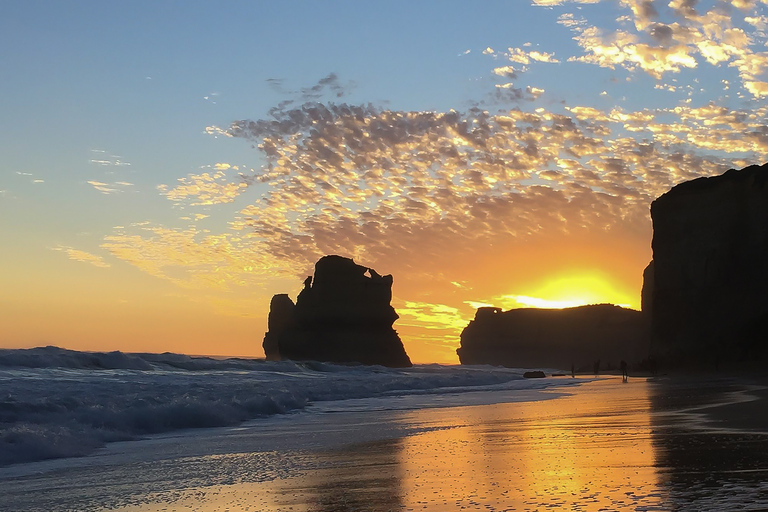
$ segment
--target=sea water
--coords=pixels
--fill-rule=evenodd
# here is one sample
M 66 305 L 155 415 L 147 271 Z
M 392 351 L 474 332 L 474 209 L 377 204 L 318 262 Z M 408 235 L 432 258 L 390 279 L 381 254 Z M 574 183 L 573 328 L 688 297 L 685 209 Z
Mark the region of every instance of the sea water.
M 269 361 L 250 359 L 220 359 L 172 354 L 89 353 L 46 347 L 24 350 L 0 350 L 0 466 L 92 454 L 109 443 L 150 438 L 154 435 L 192 429 L 235 426 L 300 411 L 315 415 L 331 411 L 363 412 L 379 409 L 408 409 L 473 403 L 495 397 L 501 401 L 511 401 L 533 391 L 571 383 L 570 379 L 523 379 L 523 370 L 488 366 L 418 365 L 405 369 L 394 369 L 377 366 L 352 366 L 313 362 Z

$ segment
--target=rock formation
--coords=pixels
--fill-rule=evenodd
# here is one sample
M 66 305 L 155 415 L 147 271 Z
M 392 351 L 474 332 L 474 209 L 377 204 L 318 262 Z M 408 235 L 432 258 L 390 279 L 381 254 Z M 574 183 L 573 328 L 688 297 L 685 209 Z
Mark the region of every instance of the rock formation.
M 286 359 L 323 361 L 328 362 L 374 364 L 392 367 L 409 367 L 411 363 L 400 339 L 392 326 L 398 316 L 391 304 L 393 279 L 391 275 L 381 276 L 372 269 L 355 264 L 353 260 L 339 256 L 325 256 L 316 263 L 314 277 L 307 277 L 295 305 L 286 294 L 275 295 L 271 301 L 267 332 L 264 338 L 263 347 L 268 360 Z
M 551 368 L 570 369 L 572 365 L 577 369 L 591 369 L 599 359 L 601 368 L 618 368 L 621 360 L 635 363 L 647 358 L 648 338 L 646 325 L 640 312 L 608 304 L 601 304 L 562 309 L 537 309 L 533 308 L 515 309 L 504 312 L 499 308 L 479 308 L 475 317 L 461 333 L 461 345 L 457 352 L 462 364 L 487 364 L 526 368 Z
M 768 355 L 768 233 L 768 164 L 729 171 L 720 176 L 696 179 L 676 186 L 653 202 L 651 209 L 653 224 L 653 265 L 651 273 L 646 275 L 644 298 L 648 297 L 652 321 L 652 354 L 666 365 L 716 365 L 721 361 L 752 360 Z

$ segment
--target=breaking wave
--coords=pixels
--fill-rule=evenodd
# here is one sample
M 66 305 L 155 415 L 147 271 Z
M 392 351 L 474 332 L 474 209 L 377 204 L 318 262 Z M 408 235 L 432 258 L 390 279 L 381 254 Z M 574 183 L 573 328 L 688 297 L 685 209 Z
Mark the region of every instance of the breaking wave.
M 45 347 L 25 350 L 0 350 L 0 466 L 52 458 L 87 455 L 108 442 L 136 439 L 148 435 L 181 429 L 235 425 L 246 420 L 299 410 L 315 402 L 393 396 L 455 393 L 480 390 L 489 386 L 512 385 L 529 389 L 547 387 L 545 382 L 523 381 L 522 370 L 491 367 L 419 365 L 406 369 L 394 369 L 375 366 L 349 366 L 315 362 L 268 361 L 252 359 L 219 359 L 172 354 L 92 353 Z

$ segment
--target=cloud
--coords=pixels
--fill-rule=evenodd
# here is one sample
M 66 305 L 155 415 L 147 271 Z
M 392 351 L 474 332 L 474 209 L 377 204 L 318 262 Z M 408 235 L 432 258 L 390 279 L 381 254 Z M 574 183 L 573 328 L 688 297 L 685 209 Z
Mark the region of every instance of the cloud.
M 588 63 L 611 69 L 623 68 L 630 72 L 642 71 L 659 80 L 667 73 L 679 74 L 683 69 L 695 69 L 703 63 L 716 66 L 724 63 L 737 70 L 744 90 L 756 99 L 768 96 L 768 53 L 762 50 L 766 45 L 766 17 L 759 13 L 758 1 L 741 0 L 731 4 L 740 10 L 738 16 L 723 3 L 716 2 L 708 8 L 699 5 L 698 0 L 669 0 L 669 11 L 661 11 L 657 8 L 658 2 L 647 0 L 621 0 L 617 3 L 627 12 L 617 20 L 632 22 L 632 30 L 592 25 L 582 16 L 577 17 L 574 12 L 562 13 L 557 22 L 567 27 L 574 33 L 574 38 L 583 51 L 582 55 L 571 55 L 567 61 Z M 533 0 L 534 5 L 563 6 L 586 3 L 582 1 L 568 2 L 564 1 Z M 749 34 L 739 25 L 751 26 L 755 29 Z
M 110 167 L 113 166 L 118 167 L 131 166 L 131 163 L 123 160 L 121 156 L 109 154 L 106 150 L 96 149 L 90 149 L 93 156 L 90 160 L 89 158 L 89 163 L 100 166 Z
M 259 282 L 258 274 L 239 270 L 249 265 L 257 268 L 308 269 L 322 254 L 345 254 L 373 264 L 378 261 L 398 261 L 405 267 L 428 259 L 437 264 L 459 248 L 487 248 L 495 244 L 553 233 L 576 236 L 580 233 L 647 228 L 649 202 L 678 182 L 700 176 L 720 173 L 730 165 L 726 159 L 699 150 L 733 153 L 739 158 L 768 154 L 760 112 L 736 112 L 714 106 L 632 111 L 580 106 L 566 107 L 560 112 L 540 107 L 529 110 L 515 108 L 492 113 L 477 108 L 466 112 L 395 111 L 374 106 L 309 102 L 263 119 L 238 121 L 215 131 L 253 144 L 267 164 L 244 177 L 236 167 L 217 163 L 210 171 L 180 179 L 178 187 L 161 189 L 169 199 L 201 206 L 229 202 L 252 189 L 225 232 L 215 236 L 204 231 L 142 226 L 138 233 L 111 236 L 103 248 L 153 274 L 177 281 L 179 268 L 188 268 L 190 275 L 178 282 L 190 283 Z M 739 133 L 726 125 L 744 128 Z
M 559 60 L 556 59 L 553 53 L 541 52 L 535 50 L 527 51 L 521 48 L 508 48 L 507 52 L 504 54 L 511 62 L 521 64 L 528 64 L 533 61 L 553 63 L 559 63 Z
M 758 99 L 768 94 L 768 60 L 758 28 L 766 25 L 753 2 L 734 5 L 734 15 L 694 2 L 605 1 L 612 15 L 591 20 L 589 1 L 537 0 L 535 5 L 552 7 L 553 28 L 574 37 L 570 46 L 558 46 L 557 55 L 519 41 L 501 51 L 486 46 L 487 86 L 461 110 L 409 110 L 350 100 L 348 84 L 332 72 L 309 87 L 290 89 L 281 78 L 267 81 L 281 97 L 270 110 L 220 126 L 206 126 L 206 133 L 227 138 L 225 145 L 255 148 L 256 169 L 220 162 L 205 166 L 157 189 L 174 204 L 184 206 L 183 227 L 143 222 L 116 227 L 100 248 L 149 274 L 187 289 L 222 297 L 240 287 L 266 295 L 274 293 L 275 278 L 299 284 L 322 254 L 341 254 L 397 275 L 396 304 L 402 326 L 417 329 L 420 341 L 454 338 L 471 317 L 470 307 L 493 302 L 511 307 L 538 304 L 535 292 L 514 289 L 517 283 L 493 283 L 509 290 L 488 292 L 456 286 L 475 281 L 466 262 L 503 257 L 511 268 L 527 249 L 555 239 L 559 250 L 597 235 L 613 241 L 635 236 L 645 247 L 650 236 L 649 206 L 652 200 L 682 181 L 765 160 L 768 155 L 768 108 Z M 538 70 L 554 65 L 567 77 L 599 66 L 616 70 L 594 88 L 594 96 L 560 97 L 559 84 L 537 85 Z M 645 109 L 621 100 L 645 75 L 658 79 L 643 92 L 667 101 Z M 721 78 L 734 93 L 752 96 L 737 104 L 726 97 L 698 94 L 703 87 L 721 86 Z M 103 178 L 89 184 L 115 190 L 122 183 Z M 110 160 L 99 153 L 92 160 Z M 417 293 L 414 281 L 425 283 Z M 222 217 L 227 227 L 215 228 Z M 206 220 L 216 204 L 215 218 Z
M 101 247 L 117 258 L 135 266 L 148 274 L 171 282 L 184 289 L 205 290 L 224 290 L 251 285 L 259 286 L 267 280 L 282 276 L 293 275 L 295 268 L 288 270 L 281 261 L 268 253 L 260 242 L 248 234 L 230 233 L 213 234 L 208 231 L 190 227 L 183 229 L 173 229 L 155 225 L 149 222 L 140 222 L 128 229 L 116 228 L 114 233 L 105 237 Z
M 57 251 L 64 252 L 72 260 L 91 264 L 97 267 L 104 268 L 109 268 L 110 264 L 106 263 L 101 256 L 95 255 L 88 252 L 76 249 L 66 246 L 58 246 L 51 249 Z
M 180 184 L 172 188 L 165 185 L 158 185 L 158 190 L 170 200 L 176 202 L 188 202 L 193 206 L 199 206 L 229 203 L 235 200 L 249 185 L 247 177 L 240 172 L 234 176 L 240 180 L 232 182 L 231 171 L 239 171 L 239 167 L 224 163 L 217 163 L 212 166 L 214 172 L 206 172 L 199 174 L 191 174 L 186 177 L 177 180 Z M 211 168 L 211 166 L 203 167 Z
M 437 304 L 406 300 L 397 305 L 396 309 L 401 318 L 398 321 L 398 326 L 419 327 L 432 330 L 443 330 L 449 332 L 457 337 L 471 319 L 457 308 L 442 304 Z
M 119 181 L 108 183 L 100 181 L 94 180 L 89 180 L 85 182 L 90 185 L 95 189 L 100 192 L 104 194 L 111 194 L 123 192 L 128 188 L 134 186 L 131 182 Z
M 337 98 L 341 98 L 349 94 L 354 87 L 353 83 L 342 84 L 339 79 L 336 73 L 331 73 L 322 78 L 314 85 L 310 87 L 300 89 L 300 98 L 302 101 L 317 100 L 329 94 L 333 97 Z
M 569 3 L 586 4 L 594 4 L 598 3 L 603 0 L 532 0 L 533 5 L 550 7 L 553 6 L 557 6 Z

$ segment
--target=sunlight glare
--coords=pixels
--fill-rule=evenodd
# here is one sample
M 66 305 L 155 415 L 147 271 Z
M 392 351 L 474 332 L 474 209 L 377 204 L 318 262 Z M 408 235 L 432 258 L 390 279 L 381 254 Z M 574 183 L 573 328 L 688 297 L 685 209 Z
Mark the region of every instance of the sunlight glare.
M 585 305 L 608 303 L 618 305 L 622 307 L 639 309 L 639 298 L 633 298 L 628 294 L 617 289 L 608 279 L 597 273 L 582 273 L 552 278 L 529 294 L 511 294 L 500 297 L 502 309 L 527 308 L 547 308 L 558 309 L 574 307 Z

